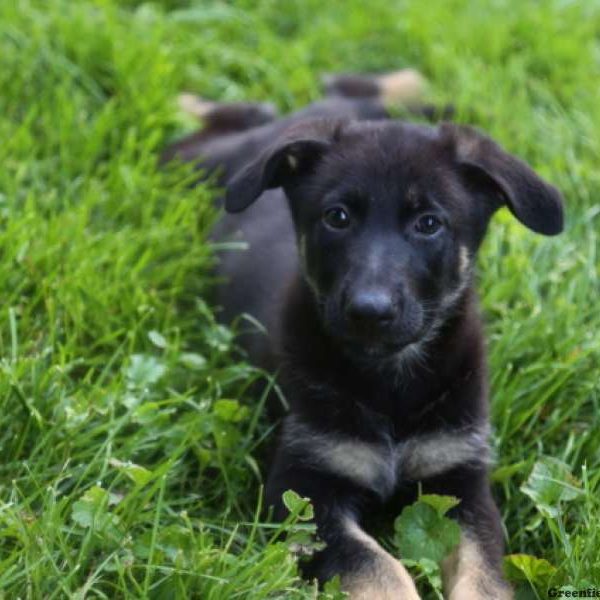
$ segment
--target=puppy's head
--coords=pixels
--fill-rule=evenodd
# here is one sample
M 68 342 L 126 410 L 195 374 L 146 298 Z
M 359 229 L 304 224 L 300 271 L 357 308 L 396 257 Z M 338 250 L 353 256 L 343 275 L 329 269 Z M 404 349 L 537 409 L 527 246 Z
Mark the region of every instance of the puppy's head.
M 540 179 L 526 164 L 503 151 L 495 142 L 470 128 L 445 123 L 435 128 L 392 122 L 351 122 L 316 120 L 294 125 L 261 156 L 247 165 L 228 185 L 225 208 L 231 212 L 241 211 L 257 199 L 265 189 L 282 187 L 288 198 L 296 232 L 304 275 L 316 297 L 324 326 L 348 354 L 376 358 L 391 357 L 409 346 L 431 338 L 459 302 L 470 283 L 472 262 L 494 211 L 505 204 L 526 227 L 548 236 L 561 232 L 563 225 L 562 201 L 557 190 Z

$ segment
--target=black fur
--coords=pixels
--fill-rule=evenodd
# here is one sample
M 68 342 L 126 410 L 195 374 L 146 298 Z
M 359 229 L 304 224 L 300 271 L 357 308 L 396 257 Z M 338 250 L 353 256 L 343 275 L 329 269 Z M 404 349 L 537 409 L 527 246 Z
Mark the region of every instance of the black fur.
M 359 463 L 356 478 L 318 462 L 329 460 L 323 453 L 313 460 L 296 437 L 306 435 L 292 423 L 300 423 L 316 436 L 308 441 L 326 448 L 329 439 L 365 444 L 370 448 L 403 448 L 405 443 L 443 432 L 458 436 L 486 430 L 488 416 L 486 360 L 480 319 L 471 280 L 473 260 L 493 213 L 504 204 L 530 229 L 545 234 L 558 234 L 563 224 L 561 197 L 556 189 L 541 180 L 531 169 L 474 129 L 448 124 L 430 127 L 391 121 L 376 98 L 336 98 L 311 106 L 300 114 L 247 131 L 212 137 L 201 148 L 206 168 L 222 167 L 226 188 L 225 208 L 240 215 L 226 214 L 215 229 L 216 239 L 244 238 L 249 244 L 248 251 L 223 253 L 218 272 L 226 278 L 218 293 L 226 321 L 245 311 L 264 323 L 269 335 L 255 334 L 243 338 L 253 362 L 279 372 L 279 381 L 290 404 L 288 439 L 282 438 L 268 479 L 267 498 L 281 518 L 285 514 L 280 495 L 289 487 L 313 500 L 319 532 L 328 545 L 307 567 L 307 573 L 324 580 L 335 574 L 352 573 L 374 557 L 372 550 L 349 535 L 343 520 L 364 521 L 364 516 L 388 507 L 396 514 L 416 495 L 416 475 L 400 471 L 385 483 L 362 484 Z M 423 491 L 456 495 L 462 501 L 453 514 L 476 539 L 489 569 L 501 580 L 500 563 L 503 547 L 500 519 L 489 489 L 486 457 L 476 455 L 422 481 Z M 328 226 L 328 209 L 335 209 L 334 225 L 342 207 L 351 221 L 344 229 Z M 432 222 L 442 227 L 432 233 L 423 232 Z

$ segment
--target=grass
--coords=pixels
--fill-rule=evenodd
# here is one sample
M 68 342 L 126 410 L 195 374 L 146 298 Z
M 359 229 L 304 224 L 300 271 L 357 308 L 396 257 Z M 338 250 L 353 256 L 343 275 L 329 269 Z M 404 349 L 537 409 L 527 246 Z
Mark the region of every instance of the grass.
M 164 144 L 192 126 L 177 113 L 173 98 L 188 89 L 216 99 L 273 101 L 285 112 L 319 96 L 319 72 L 381 70 L 415 65 L 430 79 L 432 100 L 456 104 L 459 119 L 479 125 L 562 189 L 568 204 L 568 231 L 555 240 L 535 237 L 503 212 L 496 217 L 480 258 L 480 288 L 489 341 L 497 464 L 494 491 L 502 509 L 509 552 L 547 560 L 510 559 L 509 569 L 522 598 L 545 598 L 547 586 L 600 586 L 600 259 L 597 252 L 600 227 L 600 105 L 597 94 L 600 48 L 600 6 L 595 2 L 434 0 L 426 4 L 399 0 L 324 2 L 315 0 L 211 2 L 180 0 L 144 3 L 133 0 L 5 0 L 0 6 L 0 457 L 0 598 L 316 598 L 315 587 L 299 581 L 295 557 L 276 534 L 301 528 L 294 518 L 280 527 L 262 517 L 260 448 L 272 432 L 250 387 L 261 374 L 245 363 L 229 332 L 215 322 L 210 305 L 212 251 L 205 238 L 215 216 L 209 187 L 189 188 L 191 173 L 184 167 L 159 171 L 155 160 Z

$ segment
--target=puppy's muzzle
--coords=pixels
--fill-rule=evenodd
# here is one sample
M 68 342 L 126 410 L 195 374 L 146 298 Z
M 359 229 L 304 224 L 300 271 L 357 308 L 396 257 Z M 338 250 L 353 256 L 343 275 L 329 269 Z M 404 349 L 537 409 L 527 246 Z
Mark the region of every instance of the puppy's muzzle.
M 390 292 L 380 288 L 372 288 L 368 289 L 362 289 L 352 292 L 347 296 L 344 309 L 344 313 L 349 327 L 355 334 L 371 337 L 377 337 L 389 329 L 396 318 L 398 311 L 398 306 Z

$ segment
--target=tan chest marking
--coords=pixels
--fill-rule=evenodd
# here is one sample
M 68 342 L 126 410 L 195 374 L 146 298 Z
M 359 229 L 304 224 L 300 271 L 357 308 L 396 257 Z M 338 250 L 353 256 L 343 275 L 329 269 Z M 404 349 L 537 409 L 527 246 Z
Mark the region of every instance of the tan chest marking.
M 384 498 L 390 496 L 401 481 L 421 480 L 441 474 L 463 464 L 485 464 L 489 461 L 488 428 L 483 426 L 476 430 L 436 432 L 412 437 L 401 443 L 382 442 L 376 443 L 330 433 L 318 431 L 290 417 L 284 427 L 283 442 L 303 463 L 323 469 L 350 480 L 364 488 L 370 489 Z

